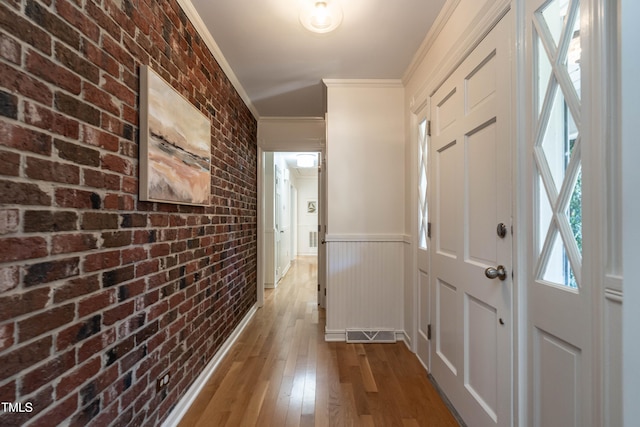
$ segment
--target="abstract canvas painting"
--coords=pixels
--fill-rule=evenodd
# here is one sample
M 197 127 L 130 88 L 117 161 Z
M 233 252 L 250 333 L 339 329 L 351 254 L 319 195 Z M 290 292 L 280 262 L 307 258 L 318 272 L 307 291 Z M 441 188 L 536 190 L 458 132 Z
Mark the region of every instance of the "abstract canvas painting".
M 211 131 L 209 119 L 185 99 L 148 66 L 141 66 L 140 81 L 140 200 L 195 205 L 209 205 L 211 175 L 210 171 Z

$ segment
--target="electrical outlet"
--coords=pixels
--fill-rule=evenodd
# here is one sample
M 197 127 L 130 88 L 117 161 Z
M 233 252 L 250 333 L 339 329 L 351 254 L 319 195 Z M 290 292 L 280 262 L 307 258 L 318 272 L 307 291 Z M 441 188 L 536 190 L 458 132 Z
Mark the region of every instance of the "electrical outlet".
M 171 373 L 167 372 L 157 379 L 156 384 L 156 391 L 158 392 L 165 388 L 168 384 L 170 380 L 170 374 Z

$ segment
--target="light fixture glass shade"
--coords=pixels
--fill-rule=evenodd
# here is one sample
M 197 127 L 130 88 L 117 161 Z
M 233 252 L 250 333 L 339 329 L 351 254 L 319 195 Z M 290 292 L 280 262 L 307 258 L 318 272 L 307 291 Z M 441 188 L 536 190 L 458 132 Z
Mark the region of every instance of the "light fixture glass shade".
M 316 156 L 313 154 L 298 154 L 296 157 L 296 163 L 297 167 L 302 168 L 310 168 L 315 166 L 315 162 Z
M 310 31 L 318 33 L 327 33 L 333 31 L 341 24 L 343 15 L 342 10 L 336 0 L 330 1 L 318 1 L 308 0 L 304 5 L 300 13 L 300 21 L 304 27 Z

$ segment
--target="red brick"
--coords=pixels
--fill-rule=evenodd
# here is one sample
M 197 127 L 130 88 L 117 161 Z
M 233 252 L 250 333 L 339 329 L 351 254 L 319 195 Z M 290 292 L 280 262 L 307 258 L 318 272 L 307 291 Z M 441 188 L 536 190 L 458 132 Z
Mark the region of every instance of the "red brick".
M 114 76 L 119 76 L 119 66 L 117 61 L 106 52 L 104 51 L 95 44 L 85 40 L 82 47 L 82 52 L 89 61 L 108 73 Z M 87 2 L 87 8 L 90 9 L 94 8 L 93 2 Z
M 118 321 L 122 320 L 129 316 L 133 313 L 134 306 L 133 301 L 128 301 L 118 305 L 114 308 L 104 312 L 103 324 L 107 326 L 112 325 Z
M 76 344 L 100 332 L 101 328 L 101 323 L 102 317 L 98 314 L 74 324 L 59 332 L 56 339 L 56 351 L 58 352 L 63 351 Z
M 134 248 L 127 249 L 122 251 L 122 264 L 124 265 L 140 261 L 147 259 L 147 252 L 144 248 L 140 247 L 132 247 Z
M 100 32 L 100 27 L 90 20 L 82 10 L 76 8 L 69 2 L 65 0 L 56 0 L 56 10 L 60 16 L 94 42 L 97 42 Z
M 17 177 L 20 173 L 20 155 L 16 153 L 0 150 L 0 173 L 1 175 Z
M 7 355 L 26 346 L 16 343 L 30 319 L 66 305 L 74 307 L 72 319 L 47 331 L 38 330 L 29 343 L 48 340 L 43 358 L 20 356 L 21 369 L 27 376 L 23 387 L 34 390 L 39 412 L 19 422 L 83 425 L 151 425 L 159 423 L 197 374 L 197 367 L 208 361 L 255 299 L 256 122 L 178 5 L 172 0 L 163 7 L 153 2 L 55 0 L 9 0 L 0 6 L 0 26 L 9 30 L 0 35 L 0 72 L 7 87 L 0 88 L 0 115 L 10 119 L 0 123 L 0 175 L 0 202 L 19 212 L 20 223 L 6 226 L 4 238 L 24 238 L 17 233 L 40 233 L 52 254 L 76 253 L 78 258 L 46 259 L 47 253 L 29 265 L 16 259 L 0 273 L 10 297 L 0 295 L 0 323 L 10 338 L 0 345 L 0 371 L 14 369 Z M 212 206 L 204 208 L 138 201 L 138 64 L 150 64 L 196 107 L 209 112 L 215 132 L 212 162 Z M 170 367 L 179 380 L 168 394 L 156 394 L 153 378 Z M 54 361 L 75 350 L 75 364 L 55 378 L 43 369 L 61 372 Z M 16 399 L 15 383 L 5 381 L 0 391 Z M 37 288 L 25 293 L 21 284 L 38 284 Z M 76 96 L 78 79 L 86 90 Z M 119 249 L 104 251 L 109 245 Z M 180 350 L 185 342 L 189 351 Z
M 25 238 L 10 238 L 0 239 L 0 262 L 6 262 L 44 257 L 48 255 L 46 240 L 41 237 L 27 237 Z
M 77 216 L 76 212 L 66 211 L 27 210 L 24 214 L 23 228 L 24 232 L 36 232 L 59 231 L 69 231 L 77 228 Z
M 133 70 L 135 64 L 133 58 L 129 53 L 124 50 L 122 46 L 111 37 L 107 35 L 103 35 L 102 40 L 102 49 L 106 52 L 110 54 L 118 63 L 122 65 L 129 70 Z
M 52 140 L 51 136 L 29 129 L 24 128 L 8 122 L 0 121 L 0 135 L 4 135 L 0 140 L 0 144 L 22 151 L 27 151 L 47 156 L 51 154 Z
M 57 206 L 65 208 L 88 209 L 97 209 L 101 207 L 101 200 L 99 195 L 93 192 L 80 190 L 73 188 L 57 188 L 55 191 L 55 200 Z
M 69 351 L 63 354 L 27 373 L 22 376 L 20 391 L 21 395 L 28 395 L 42 387 L 71 369 L 72 369 L 75 364 L 75 351 Z
M 102 238 L 103 242 L 102 245 L 104 248 L 121 247 L 130 245 L 132 240 L 132 235 L 131 231 L 118 231 L 114 232 L 106 232 L 102 233 Z M 123 256 L 123 264 L 126 263 Z
M 65 374 L 60 380 L 56 387 L 57 395 L 63 396 L 67 395 L 77 388 L 86 383 L 100 371 L 101 365 L 101 360 L 99 356 L 96 356 L 85 363 Z
M 73 258 L 71 258 L 56 260 L 47 260 L 40 263 L 29 265 L 23 268 L 23 282 L 25 287 L 33 286 L 79 275 L 79 264 L 80 260 L 77 256 Z
M 119 150 L 119 139 L 117 136 L 113 135 L 91 126 L 86 125 L 82 125 L 82 141 L 86 144 L 91 145 L 105 149 L 109 151 L 116 152 Z
M 136 173 L 136 169 L 132 164 L 131 160 L 124 158 L 120 156 L 109 154 L 102 155 L 101 164 L 102 169 L 103 169 L 118 173 L 125 175 L 131 175 Z
M 112 190 L 120 190 L 120 182 L 121 180 L 119 175 L 106 173 L 106 172 L 89 169 L 84 169 L 83 172 L 83 179 L 85 186 L 101 189 Z
M 29 424 L 29 427 L 48 427 L 56 425 L 62 425 L 64 421 L 76 411 L 77 407 L 77 396 L 73 395 L 57 404 Z M 64 396 L 66 395 L 62 394 L 60 395 Z
M 16 288 L 19 284 L 20 275 L 18 266 L 5 266 L 0 268 L 0 293 Z
M 78 119 L 83 122 L 95 126 L 99 126 L 101 123 L 101 114 L 99 110 L 88 103 L 66 93 L 58 90 L 54 95 L 54 105 L 57 110 L 62 113 Z
M 110 94 L 92 84 L 85 82 L 82 84 L 83 90 L 83 99 L 90 104 L 107 111 L 118 116 L 120 113 L 120 109 L 118 103 L 114 100 Z
M 128 104 L 130 106 L 135 106 L 136 98 L 136 93 L 130 89 L 125 85 L 121 83 L 112 77 L 108 75 L 104 77 L 104 81 L 101 86 L 107 92 L 114 96 L 119 100 L 124 103 Z
M 14 328 L 14 323 L 11 323 L 0 326 L 0 352 L 1 352 L 11 347 L 15 343 L 14 334 L 15 326 Z
M 0 378 L 8 378 L 32 366 L 48 357 L 51 353 L 52 342 L 52 338 L 49 336 L 15 349 L 0 356 Z
M 86 275 L 82 277 L 73 279 L 62 285 L 55 287 L 54 291 L 53 302 L 56 304 L 72 299 L 90 294 L 99 290 L 100 286 L 99 280 L 97 275 Z M 84 314 L 79 314 L 79 317 L 84 317 Z
M 0 209 L 0 235 L 10 234 L 19 231 L 19 223 L 20 225 L 19 216 L 19 211 L 16 209 Z
M 77 139 L 79 135 L 79 124 L 77 120 L 67 117 L 56 112 L 51 109 L 32 102 L 26 101 L 24 109 L 25 122 L 32 125 L 59 135 L 73 139 Z
M 120 265 L 120 251 L 110 251 L 112 252 L 92 253 L 86 255 L 85 260 L 83 264 L 83 270 L 86 272 L 91 272 L 115 267 Z
M 50 53 L 51 39 L 50 35 L 45 31 L 26 19 L 22 16 L 18 16 L 14 12 L 7 8 L 3 2 L 0 6 L 0 23 L 4 29 L 15 36 L 45 53 Z
M 104 198 L 104 208 L 107 210 L 113 210 L 130 211 L 135 209 L 135 201 L 132 197 L 128 195 L 114 194 L 107 194 Z
M 85 212 L 82 217 L 82 226 L 81 226 L 83 230 L 101 230 L 118 229 L 118 215 L 110 213 L 92 212 Z
M 75 74 L 70 72 L 63 67 L 57 65 L 46 58 L 36 51 L 29 51 L 26 57 L 25 69 L 32 74 L 50 83 L 54 84 L 58 87 L 62 88 L 73 94 L 79 94 L 81 90 L 81 79 Z
M 84 165 L 97 167 L 100 163 L 100 155 L 98 151 L 94 149 L 65 141 L 56 139 L 54 143 L 57 153 L 60 158 Z
M 82 317 L 99 312 L 105 308 L 116 303 L 117 301 L 117 292 L 114 290 L 105 290 L 105 291 L 92 295 L 78 302 L 78 316 Z
M 54 235 L 52 238 L 51 254 L 60 254 L 78 252 L 85 252 L 97 248 L 97 237 L 91 234 L 65 234 L 61 235 Z
M 0 402 L 15 402 L 17 395 L 17 389 L 15 381 L 10 381 L 4 385 L 0 386 Z
M 115 343 L 116 337 L 115 330 L 112 328 L 98 335 L 88 339 L 81 344 L 78 350 L 78 363 L 80 364 L 96 355 L 106 348 Z
M 7 34 L 1 33 L 0 36 L 0 58 L 4 58 L 6 60 L 15 64 L 20 65 L 21 60 L 22 50 L 21 46 L 16 40 L 12 38 Z
M 122 182 L 122 191 L 131 194 L 137 194 L 138 192 L 138 182 L 137 178 L 126 176 L 124 176 Z
M 64 306 L 52 308 L 44 312 L 32 316 L 22 321 L 18 322 L 18 332 L 19 342 L 24 342 L 52 330 L 60 327 L 72 321 L 75 315 L 75 309 L 74 304 L 69 304 Z

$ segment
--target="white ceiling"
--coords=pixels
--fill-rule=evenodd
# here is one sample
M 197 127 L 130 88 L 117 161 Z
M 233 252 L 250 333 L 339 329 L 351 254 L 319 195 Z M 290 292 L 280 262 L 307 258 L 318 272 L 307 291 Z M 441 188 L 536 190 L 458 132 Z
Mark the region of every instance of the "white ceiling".
M 190 0 L 194 6 L 260 117 L 323 117 L 326 109 L 325 91 L 321 82 L 323 78 L 342 79 L 401 79 L 446 0 L 329 0 L 340 2 L 344 17 L 340 27 L 330 34 L 314 34 L 303 28 L 299 20 L 301 2 L 314 0 Z

